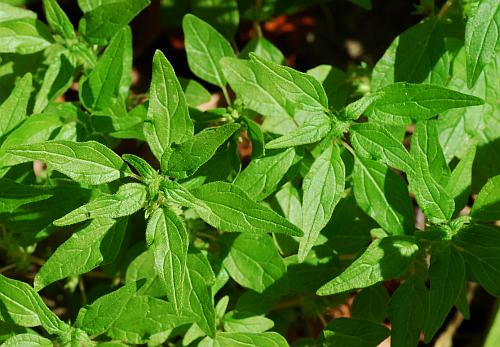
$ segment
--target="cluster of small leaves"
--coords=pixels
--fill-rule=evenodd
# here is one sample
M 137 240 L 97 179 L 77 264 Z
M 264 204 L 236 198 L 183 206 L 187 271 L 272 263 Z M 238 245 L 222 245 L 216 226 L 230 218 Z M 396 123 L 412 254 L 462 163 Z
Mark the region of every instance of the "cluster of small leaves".
M 373 69 L 369 85 L 361 89 L 351 74 L 325 64 L 303 73 L 285 66 L 283 54 L 269 41 L 259 35 L 238 52 L 226 37 L 233 35 L 241 13 L 262 21 L 275 11 L 270 0 L 262 9 L 244 1 L 211 1 L 228 4 L 229 12 L 214 16 L 218 28 L 233 28 L 222 33 L 194 14 L 185 15 L 182 24 L 189 67 L 196 77 L 220 90 L 228 106 L 203 112 L 197 107 L 210 100 L 210 94 L 199 81 L 178 78 L 167 58 L 160 50 L 154 54 L 151 84 L 146 102 L 131 96 L 132 42 L 129 22 L 150 3 L 146 0 L 77 0 L 83 14 L 77 32 L 55 0 L 43 0 L 47 26 L 32 11 L 0 3 L 0 81 L 6 76 L 16 83 L 0 105 L 0 197 L 1 247 L 13 254 L 13 250 L 29 255 L 40 241 L 71 231 L 37 271 L 33 285 L 0 274 L 0 342 L 5 346 L 124 346 L 137 344 L 183 346 L 289 346 L 285 337 L 299 310 L 306 319 L 312 319 L 357 290 L 351 318 L 335 318 L 327 324 L 318 339 L 299 340 L 295 346 L 376 346 L 390 335 L 393 346 L 416 347 L 423 331 L 426 343 L 433 339 L 454 306 L 468 319 L 467 282 L 476 281 L 489 293 L 500 296 L 500 230 L 494 222 L 500 219 L 500 178 L 498 144 L 500 140 L 500 70 L 499 50 L 500 2 L 496 0 L 446 4 L 437 14 L 433 7 L 426 18 L 397 37 Z M 111 281 L 68 322 L 61 321 L 46 305 L 38 293 L 60 281 L 68 283 L 100 267 Z M 113 150 L 123 138 L 147 143 L 155 162 L 130 154 L 119 155 Z M 248 165 L 242 166 L 237 147 L 244 138 L 251 142 L 252 152 Z M 74 102 L 57 100 L 78 80 L 78 100 Z M 389 279 L 401 283 L 392 294 L 382 284 Z M 46 168 L 34 176 L 32 162 L 45 162 Z M 416 227 L 415 210 L 424 214 L 426 222 Z M 33 73 L 21 74 L 23 61 L 30 62 Z M 477 194 L 471 209 L 465 208 L 472 193 Z M 356 0 L 366 9 L 371 2 Z

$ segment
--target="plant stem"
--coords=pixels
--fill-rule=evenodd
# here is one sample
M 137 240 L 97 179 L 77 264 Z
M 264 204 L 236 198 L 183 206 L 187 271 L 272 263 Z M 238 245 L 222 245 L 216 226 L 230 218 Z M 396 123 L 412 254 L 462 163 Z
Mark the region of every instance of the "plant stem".
M 447 0 L 443 6 L 441 8 L 437 15 L 437 18 L 441 20 L 446 14 L 453 4 L 453 0 Z
M 221 88 L 225 99 L 228 106 L 231 106 L 232 105 L 231 98 L 230 99 L 228 91 L 226 87 L 227 86 L 222 86 L 222 88 Z

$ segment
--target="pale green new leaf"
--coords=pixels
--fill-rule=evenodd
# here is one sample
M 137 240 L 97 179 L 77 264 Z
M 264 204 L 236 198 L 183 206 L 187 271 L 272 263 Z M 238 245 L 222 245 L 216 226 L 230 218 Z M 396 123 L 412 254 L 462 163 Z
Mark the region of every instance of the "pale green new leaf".
M 363 254 L 358 258 L 342 273 L 320 288 L 317 292 L 318 295 L 331 295 L 348 291 L 359 288 L 365 288 L 385 280 L 397 278 L 404 274 L 407 268 L 411 264 L 419 249 L 413 238 L 405 236 L 390 236 L 373 241 Z
M 483 187 L 479 193 L 472 207 L 471 214 L 472 217 L 483 221 L 495 221 L 500 219 L 500 174 L 490 179 Z
M 26 117 L 28 104 L 32 88 L 32 77 L 30 73 L 28 73 L 18 80 L 14 88 L 7 99 L 0 105 L 0 136 L 3 136 L 20 124 Z
M 430 289 L 429 304 L 429 315 L 424 326 L 425 342 L 429 343 L 438 330 L 443 324 L 451 309 L 459 299 L 463 289 L 466 277 L 464 260 L 461 254 L 456 251 L 453 247 L 446 245 L 441 249 L 432 253 L 431 263 L 429 269 Z
M 192 192 L 196 200 L 191 202 L 189 207 L 193 207 L 201 218 L 214 227 L 225 231 L 259 233 L 282 233 L 294 236 L 301 236 L 303 231 L 272 210 L 253 201 L 245 192 L 235 185 L 224 182 L 214 182 L 204 185 Z
M 214 346 L 223 347 L 248 347 L 252 346 L 267 347 L 287 347 L 289 346 L 285 338 L 281 335 L 275 332 L 251 333 L 241 333 L 225 332 L 221 332 L 217 334 L 215 341 L 216 345 Z
M 23 282 L 7 278 L 0 274 L 0 320 L 7 321 L 11 321 L 18 325 L 25 327 L 34 327 L 41 326 L 50 334 L 61 334 L 70 328 L 56 316 L 45 304 L 42 299 L 31 286 Z
M 210 83 L 223 88 L 227 83 L 220 64 L 220 60 L 225 57 L 234 57 L 235 55 L 230 43 L 216 30 L 211 25 L 191 14 L 186 14 L 183 19 L 182 25 L 184 33 L 187 57 L 189 66 L 192 72 L 200 78 Z
M 167 149 L 164 153 L 161 160 L 161 166 L 163 171 L 170 176 L 178 178 L 185 178 L 191 175 L 211 158 L 213 157 L 218 148 L 230 138 L 241 126 L 236 123 L 230 123 L 222 126 L 211 128 L 206 128 L 190 139 L 171 149 Z
M 408 172 L 412 171 L 412 159 L 403 144 L 384 126 L 373 123 L 362 123 L 351 126 L 350 131 L 350 140 L 357 154 L 363 157 L 374 159 L 404 172 Z
M 83 142 L 61 141 L 46 141 L 46 142 L 10 147 L 7 153 L 34 160 L 41 160 L 45 162 L 52 168 L 68 176 L 77 182 L 94 185 L 110 182 L 126 176 L 130 173 L 130 170 L 116 153 L 104 145 L 94 141 Z
M 123 80 L 130 80 L 132 61 L 127 57 L 131 54 L 132 48 L 132 35 L 129 27 L 125 27 L 116 34 L 100 58 L 95 66 L 87 76 L 83 77 L 79 90 L 79 96 L 82 103 L 88 110 L 95 111 L 101 111 L 113 105 L 119 98 Z
M 6 21 L 0 21 L 0 53 L 7 53 L 30 54 L 38 52 L 50 46 L 54 41 L 46 26 L 41 22 L 35 18 L 27 17 L 20 18 Z
M 300 241 L 299 252 L 299 261 L 302 262 L 315 244 L 320 232 L 330 220 L 334 209 L 340 199 L 345 187 L 345 167 L 340 155 L 340 151 L 337 145 L 331 145 L 315 160 L 305 177 L 302 184 L 303 193 L 302 212 L 302 224 L 304 235 Z
M 460 161 L 452 172 L 450 177 L 446 186 L 446 190 L 455 202 L 455 212 L 458 212 L 463 209 L 466 205 L 470 194 L 472 181 L 472 170 L 476 152 L 476 148 L 472 147 Z M 500 218 L 500 213 L 498 217 Z
M 182 311 L 184 284 L 187 257 L 189 242 L 187 231 L 183 223 L 173 212 L 166 208 L 158 208 L 152 214 L 147 224 L 146 237 L 148 243 L 152 243 L 155 261 L 155 269 L 159 277 L 167 291 L 167 296 L 173 307 L 179 313 Z
M 102 264 L 107 264 L 113 262 L 119 252 L 127 224 L 126 220 L 115 221 L 109 218 L 99 218 L 91 221 L 83 227 L 73 233 L 70 238 L 57 248 L 40 269 L 36 275 L 34 284 L 35 290 L 39 291 L 48 285 L 59 280 L 72 276 L 80 275 L 90 271 Z
M 268 235 L 263 235 L 242 233 L 236 237 L 228 237 L 226 241 L 229 251 L 223 262 L 225 268 L 229 274 L 237 283 L 246 288 L 252 289 L 257 292 L 261 293 L 274 284 L 284 276 L 286 272 L 286 267 L 276 247 L 272 238 Z
M 393 295 L 389 303 L 388 314 L 392 325 L 391 336 L 391 342 L 394 346 L 403 347 L 413 347 L 417 346 L 422 328 L 425 323 L 428 316 L 429 302 L 429 294 L 427 289 L 422 280 L 416 277 L 410 277 L 399 287 Z
M 47 21 L 52 29 L 58 34 L 67 39 L 75 39 L 76 35 L 72 24 L 67 16 L 58 4 L 56 0 L 43 0 L 44 9 Z
M 120 186 L 115 194 L 103 193 L 93 200 L 86 204 L 72 211 L 53 222 L 54 225 L 59 226 L 69 225 L 92 219 L 103 218 L 117 218 L 130 215 L 138 211 L 143 208 L 146 201 L 147 189 L 143 184 L 135 183 L 128 183 Z
M 256 201 L 263 200 L 276 190 L 281 180 L 285 175 L 292 164 L 295 156 L 295 152 L 292 148 L 287 150 L 270 155 L 269 154 L 262 158 L 252 160 L 248 166 L 236 177 L 234 184 L 246 192 L 249 197 Z
M 481 0 L 473 16 L 467 20 L 465 35 L 465 47 L 467 63 L 467 84 L 469 88 L 473 87 L 485 66 L 495 59 L 495 54 L 498 54 L 500 40 L 499 39 L 500 17 L 500 0 Z
M 319 114 L 309 119 L 297 128 L 286 134 L 271 141 L 266 144 L 266 149 L 274 149 L 285 148 L 307 144 L 318 142 L 326 136 L 330 131 L 332 127 L 332 120 L 325 114 Z
M 147 115 L 147 119 L 144 125 L 144 133 L 151 150 L 157 159 L 160 160 L 164 152 L 174 143 L 180 143 L 187 140 L 193 135 L 194 127 L 188 112 L 188 107 L 184 93 L 171 65 L 161 51 L 156 51 L 153 60 L 153 67 L 152 78 L 149 95 L 150 99 Z
M 52 341 L 48 339 L 36 334 L 32 333 L 25 333 L 10 337 L 10 338 L 3 342 L 2 347 L 17 347 L 21 346 L 26 347 L 53 347 Z
M 359 207 L 371 217 L 385 230 L 390 234 L 397 235 L 412 234 L 414 229 L 414 223 L 413 209 L 406 184 L 400 176 L 388 168 L 383 164 L 365 158 L 357 157 L 355 161 L 353 176 L 353 182 L 354 194 Z
M 374 93 L 378 96 L 364 112 L 371 120 L 383 123 L 402 125 L 410 124 L 414 120 L 420 121 L 432 118 L 437 114 L 454 108 L 458 108 L 481 105 L 485 102 L 482 99 L 439 86 L 426 84 L 415 84 L 400 82 L 386 86 Z
M 86 12 L 85 13 L 80 23 L 80 31 L 86 39 L 93 43 L 101 44 L 112 38 L 113 36 L 125 26 L 138 14 L 146 7 L 150 4 L 150 0 L 118 0 L 114 1 L 102 3 Z
M 319 338 L 320 346 L 339 347 L 355 346 L 358 347 L 370 347 L 377 346 L 389 336 L 389 330 L 382 325 L 367 320 L 352 318 L 338 318 L 332 320 L 324 329 Z

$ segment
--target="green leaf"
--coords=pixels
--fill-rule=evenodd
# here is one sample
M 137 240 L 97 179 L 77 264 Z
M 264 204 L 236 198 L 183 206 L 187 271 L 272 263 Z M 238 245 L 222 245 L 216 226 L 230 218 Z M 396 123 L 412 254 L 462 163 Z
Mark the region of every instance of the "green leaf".
M 406 125 L 412 123 L 412 120 L 420 121 L 432 118 L 437 114 L 455 108 L 482 105 L 485 101 L 476 97 L 451 90 L 440 86 L 424 84 L 413 84 L 400 82 L 386 86 L 376 92 L 377 97 L 366 110 L 365 113 L 371 120 L 383 123 L 398 125 Z
M 489 331 L 485 340 L 483 347 L 495 347 L 499 345 L 500 343 L 500 311 L 497 310 L 494 319 L 489 329 Z
M 11 213 L 21 206 L 33 202 L 46 200 L 53 196 L 53 192 L 45 187 L 32 185 L 25 185 L 6 178 L 0 178 L 0 213 Z
M 146 7 L 150 4 L 150 0 L 115 0 L 117 1 L 107 2 L 93 8 L 85 13 L 80 23 L 80 31 L 84 37 L 92 43 L 102 44 L 111 38 L 134 18 L 138 14 Z
M 185 178 L 191 175 L 211 158 L 213 157 L 217 149 L 231 137 L 241 126 L 236 123 L 230 123 L 217 127 L 211 128 L 207 128 L 198 133 L 193 137 L 184 142 L 179 145 L 165 151 L 162 157 L 161 164 L 162 170 L 170 176 L 178 178 Z
M 0 274 L 0 317 L 2 321 L 11 320 L 16 324 L 25 327 L 32 327 L 41 326 L 50 334 L 61 334 L 70 328 L 64 323 L 48 308 L 40 297 L 31 286 L 23 282 L 7 278 Z
M 205 20 L 221 33 L 229 40 L 233 39 L 238 26 L 240 17 L 239 16 L 238 4 L 237 0 L 197 0 L 197 1 L 190 3 L 190 9 L 194 15 Z
M 32 88 L 32 77 L 30 73 L 28 73 L 18 80 L 13 90 L 8 97 L 0 106 L 0 136 L 5 135 L 25 120 L 27 114 L 27 110 Z
M 284 337 L 279 334 L 275 332 L 251 333 L 239 333 L 225 332 L 221 332 L 217 334 L 217 335 L 215 340 L 219 347 L 248 347 L 252 346 L 273 347 L 287 347 L 289 346 L 287 342 Z
M 320 114 L 311 118 L 305 122 L 296 129 L 286 134 L 271 141 L 266 144 L 266 149 L 274 149 L 285 148 L 307 144 L 318 142 L 328 134 L 332 128 L 332 120 L 325 114 Z
M 173 328 L 191 322 L 190 318 L 177 314 L 169 302 L 147 296 L 135 294 L 138 288 L 136 283 L 131 283 L 113 292 L 100 297 L 90 305 L 80 311 L 77 320 L 76 325 L 85 331 L 90 335 L 96 336 L 104 333 L 111 338 L 130 344 L 142 344 L 146 342 L 151 335 L 169 330 Z
M 100 58 L 95 66 L 87 76 L 83 77 L 79 91 L 80 99 L 82 103 L 88 110 L 95 111 L 103 110 L 113 105 L 120 94 L 120 90 L 123 80 L 130 79 L 131 71 L 131 61 L 127 58 L 132 50 L 132 37 L 130 27 L 125 27 L 116 34 Z
M 358 288 L 365 288 L 385 280 L 397 278 L 403 274 L 411 263 L 419 250 L 419 247 L 411 237 L 403 236 L 391 236 L 373 241 L 363 254 L 358 258 L 343 272 L 338 276 L 320 288 L 317 293 L 319 295 L 331 295 L 348 291 Z
M 407 347 L 414 347 L 418 345 L 421 330 L 425 323 L 428 316 L 429 302 L 429 293 L 424 283 L 416 277 L 410 277 L 400 286 L 393 295 L 389 303 L 388 312 L 392 326 L 391 335 L 391 343 L 396 346 Z
M 233 279 L 243 287 L 255 290 L 257 292 L 261 293 L 274 284 L 284 276 L 286 272 L 286 267 L 276 247 L 272 238 L 268 235 L 263 235 L 243 233 L 235 237 L 228 237 L 225 241 L 229 251 L 223 262 L 225 268 Z
M 302 236 L 302 231 L 272 210 L 261 205 L 255 202 L 242 190 L 237 186 L 224 182 L 215 182 L 206 184 L 199 188 L 193 191 L 193 196 L 199 200 L 192 202 L 190 207 L 194 208 L 201 218 L 214 227 L 225 231 L 258 233 L 282 233 L 295 236 Z
M 55 33 L 59 34 L 66 39 L 75 39 L 76 37 L 73 26 L 67 16 L 58 4 L 56 0 L 44 0 L 43 2 L 45 14 L 48 23 Z
M 374 91 L 392 83 L 397 82 L 428 83 L 443 86 L 447 83 L 449 74 L 450 58 L 449 54 L 446 49 L 442 21 L 436 17 L 430 16 L 421 22 L 411 27 L 398 36 L 391 44 L 382 57 L 375 66 L 372 73 L 371 86 Z
M 385 230 L 389 233 L 395 235 L 412 234 L 415 226 L 413 207 L 408 192 L 407 186 L 401 177 L 383 164 L 364 158 L 356 157 L 353 174 L 353 182 L 354 194 L 359 207 L 371 217 Z
M 412 159 L 403 144 L 384 126 L 372 123 L 363 123 L 359 124 L 354 124 L 350 129 L 350 140 L 357 154 L 363 157 L 376 160 L 402 171 L 407 172 L 412 171 Z
M 138 289 L 138 294 L 146 295 L 156 297 L 161 297 L 165 296 L 166 290 L 164 283 L 160 279 L 155 267 L 155 256 L 152 248 L 150 248 L 137 256 L 129 265 L 126 270 L 125 283 L 130 283 L 142 280 L 146 281 L 142 287 Z
M 425 342 L 429 343 L 433 337 L 443 324 L 451 309 L 459 299 L 463 289 L 466 277 L 464 258 L 452 247 L 446 245 L 436 252 L 432 252 L 431 263 L 429 269 L 430 288 L 429 305 L 429 314 L 424 326 Z
M 301 228 L 302 224 L 302 205 L 301 198 L 297 189 L 291 182 L 288 182 L 282 186 L 282 188 L 274 195 L 282 211 L 284 216 L 292 223 L 300 228 Z
M 2 345 L 2 347 L 11 347 L 24 346 L 29 347 L 51 347 L 53 346 L 52 342 L 48 339 L 38 335 L 31 333 L 24 333 L 26 334 L 21 334 L 13 336 L 6 340 Z
M 455 202 L 455 212 L 458 212 L 463 209 L 466 205 L 470 194 L 472 181 L 472 170 L 476 152 L 476 148 L 472 147 L 460 161 L 454 169 L 450 177 L 446 186 L 446 190 Z
M 299 251 L 299 261 L 302 262 L 315 244 L 321 231 L 329 221 L 335 207 L 339 201 L 344 190 L 345 184 L 345 167 L 340 155 L 340 151 L 337 145 L 331 145 L 315 160 L 305 177 L 302 184 L 303 193 L 302 214 L 302 225 L 304 233 L 304 237 L 300 240 Z
M 247 126 L 247 135 L 252 143 L 252 150 L 251 157 L 252 159 L 262 157 L 265 153 L 265 143 L 263 131 L 260 125 L 254 121 L 250 119 L 245 117 L 243 120 Z
M 30 54 L 38 52 L 50 46 L 54 41 L 46 26 L 35 18 L 26 17 L 0 22 L 0 53 L 7 53 Z
M 216 321 L 212 287 L 216 280 L 211 266 L 206 257 L 201 252 L 189 252 L 187 259 L 187 271 L 183 289 L 184 295 L 184 300 L 183 309 L 190 312 L 195 317 L 197 325 L 208 335 L 212 337 L 216 334 Z
M 479 2 L 478 6 L 473 16 L 467 20 L 465 32 L 465 47 L 467 62 L 467 84 L 470 89 L 474 85 L 485 66 L 495 59 L 495 54 L 498 54 L 499 44 L 499 34 L 498 29 L 500 26 L 500 0 L 484 0 Z
M 103 193 L 93 200 L 86 204 L 70 212 L 64 216 L 54 221 L 54 225 L 59 226 L 69 225 L 92 219 L 103 218 L 117 218 L 130 215 L 138 211 L 143 208 L 146 201 L 147 189 L 143 184 L 135 183 L 128 183 L 120 186 L 115 194 L 111 194 Z
M 150 90 L 149 94 L 150 98 L 146 122 L 144 124 L 144 132 L 150 148 L 157 159 L 160 160 L 164 152 L 174 143 L 180 143 L 190 138 L 193 134 L 194 128 L 188 112 L 188 108 L 185 97 L 179 82 L 172 67 L 161 51 L 156 51 L 153 60 L 153 72 Z
M 246 192 L 249 197 L 256 201 L 263 200 L 274 192 L 292 164 L 295 156 L 295 152 L 292 148 L 284 151 L 258 159 L 252 160 L 248 166 L 236 177 L 234 184 Z
M 285 59 L 283 53 L 275 46 L 268 40 L 263 37 L 258 37 L 250 40 L 244 47 L 239 54 L 239 58 L 246 59 L 250 59 L 250 53 L 253 53 L 259 57 L 267 61 L 270 61 L 277 64 L 283 64 Z
M 197 107 L 203 104 L 210 102 L 212 96 L 210 92 L 201 84 L 195 80 L 183 78 L 179 78 L 180 84 L 184 92 L 186 101 L 190 107 Z
M 322 85 L 328 97 L 329 106 L 334 109 L 339 110 L 344 107 L 351 91 L 351 86 L 345 82 L 347 82 L 347 77 L 346 73 L 339 69 L 330 65 L 320 65 L 306 72 L 317 79 Z
M 363 319 L 379 323 L 383 322 L 387 316 L 387 308 L 390 297 L 383 285 L 375 285 L 361 290 L 356 297 L 352 305 L 352 317 L 354 318 Z
M 147 180 L 152 180 L 157 177 L 158 174 L 156 170 L 154 170 L 148 162 L 142 158 L 137 156 L 133 154 L 123 154 L 122 157 L 125 161 L 136 169 L 139 174 Z
M 232 311 L 225 315 L 223 321 L 224 331 L 228 332 L 239 333 L 262 333 L 274 327 L 274 321 L 270 319 L 263 316 L 253 316 L 247 317 L 238 313 L 237 311 Z
M 46 142 L 10 147 L 7 153 L 34 160 L 43 160 L 54 169 L 68 176 L 78 182 L 86 184 L 97 185 L 113 181 L 128 175 L 131 171 L 125 164 L 119 156 L 106 146 L 94 141 L 82 142 L 60 141 L 46 141 Z
M 379 345 L 384 340 L 388 337 L 390 333 L 388 329 L 382 325 L 370 321 L 352 318 L 338 318 L 332 320 L 324 329 L 319 337 L 319 341 L 322 346 L 341 347 L 347 346 L 366 347 L 370 347 Z
M 460 230 L 453 240 L 456 245 L 468 264 L 475 279 L 487 291 L 492 295 L 500 295 L 500 283 L 497 279 L 500 275 L 500 228 L 486 225 L 472 224 Z
M 38 15 L 34 12 L 21 7 L 16 6 L 3 2 L 0 5 L 0 22 L 23 18 L 29 18 L 36 19 Z
M 210 83 L 223 88 L 227 83 L 221 69 L 220 60 L 225 57 L 234 57 L 234 53 L 230 43 L 215 29 L 211 25 L 191 14 L 186 14 L 183 19 L 182 25 L 184 33 L 186 50 L 188 62 L 191 71 L 200 78 Z
M 167 296 L 173 307 L 176 311 L 180 313 L 182 309 L 184 289 L 183 287 L 185 278 L 187 257 L 189 242 L 187 230 L 184 225 L 174 213 L 166 208 L 158 208 L 153 213 L 148 221 L 146 233 L 146 240 L 152 244 L 155 260 L 155 268 L 158 275 L 167 290 Z
M 438 141 L 437 129 L 435 121 L 417 122 L 417 124 L 412 139 L 412 143 L 410 151 L 414 161 L 414 171 L 409 172 L 407 177 L 410 183 L 409 188 L 414 194 L 419 205 L 427 216 L 438 221 L 444 221 L 450 219 L 455 209 L 454 200 L 444 188 L 448 181 L 450 173 Z
M 113 262 L 117 256 L 122 242 L 127 224 L 127 220 L 116 221 L 109 218 L 99 218 L 91 221 L 83 227 L 73 233 L 70 238 L 57 248 L 40 269 L 36 275 L 34 284 L 35 290 L 39 291 L 50 284 L 59 280 L 72 276 L 80 275 L 90 271 L 102 264 L 107 264 Z
M 495 221 L 500 219 L 500 175 L 492 177 L 483 187 L 479 193 L 472 207 L 471 214 L 470 212 L 471 217 L 475 218 L 482 221 Z

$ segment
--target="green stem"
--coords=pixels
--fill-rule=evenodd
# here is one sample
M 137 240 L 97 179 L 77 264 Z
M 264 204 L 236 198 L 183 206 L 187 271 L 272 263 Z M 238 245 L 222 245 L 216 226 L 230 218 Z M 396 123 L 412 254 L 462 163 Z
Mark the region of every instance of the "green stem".
M 231 106 L 232 104 L 232 102 L 227 89 L 226 86 L 222 86 L 222 88 L 221 88 L 225 99 L 228 106 Z
M 441 8 L 437 15 L 437 18 L 441 20 L 446 14 L 450 8 L 451 8 L 453 4 L 453 0 L 447 0 L 446 2 Z

